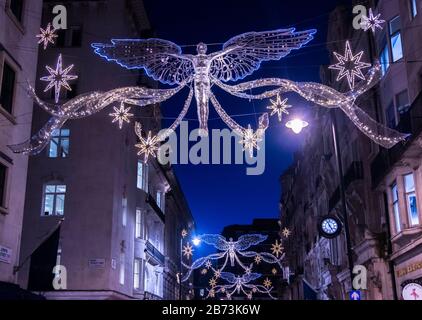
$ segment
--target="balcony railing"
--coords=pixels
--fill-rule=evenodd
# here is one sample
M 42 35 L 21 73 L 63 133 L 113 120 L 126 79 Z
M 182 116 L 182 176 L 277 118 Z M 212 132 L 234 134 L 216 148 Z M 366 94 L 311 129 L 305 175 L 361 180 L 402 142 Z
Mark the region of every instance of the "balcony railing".
M 149 241 L 147 241 L 146 244 L 145 249 L 147 253 L 161 265 L 164 265 L 165 261 L 165 256 Z
M 373 161 L 371 165 L 371 172 L 372 186 L 373 188 L 377 187 L 384 177 L 392 167 L 402 156 L 410 144 L 399 143 L 394 147 L 388 150 L 386 149 L 382 149 Z M 396 129 L 401 132 L 411 134 L 411 139 L 417 137 L 422 131 L 422 92 L 409 109 L 400 115 L 400 121 Z

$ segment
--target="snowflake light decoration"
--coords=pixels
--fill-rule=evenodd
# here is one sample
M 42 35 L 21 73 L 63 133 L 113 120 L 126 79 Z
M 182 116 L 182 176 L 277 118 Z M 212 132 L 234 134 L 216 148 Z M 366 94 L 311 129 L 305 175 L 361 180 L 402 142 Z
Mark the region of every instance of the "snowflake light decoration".
M 219 270 L 215 270 L 214 275 L 215 278 L 218 279 L 221 277 L 221 271 Z
M 138 137 L 140 141 L 139 143 L 134 146 L 139 149 L 137 156 L 144 156 L 144 162 L 147 163 L 150 156 L 151 156 L 155 158 L 159 147 L 160 139 L 156 136 L 152 136 L 152 132 L 150 130 L 146 139 L 143 137 L 140 123 L 137 122 L 135 125 L 135 132 Z
M 291 232 L 288 228 L 284 228 L 282 231 L 282 235 L 286 238 L 289 238 L 291 236 Z
M 381 19 L 381 14 L 374 16 L 372 8 L 370 8 L 369 11 L 369 15 L 367 16 L 363 16 L 362 19 L 361 25 L 363 29 L 365 32 L 371 29 L 373 33 L 375 33 L 377 28 L 381 30 L 383 29 L 382 23 L 383 25 L 386 21 Z
M 273 254 L 274 255 L 278 258 L 283 252 L 284 248 L 281 243 L 277 240 L 276 241 L 274 244 L 272 244 L 271 250 Z
M 270 115 L 273 116 L 277 114 L 279 122 L 283 121 L 282 120 L 283 114 L 289 115 L 288 109 L 292 107 L 291 105 L 287 104 L 288 102 L 288 98 L 281 100 L 281 96 L 279 95 L 278 94 L 276 100 L 270 100 L 271 104 L 272 105 L 266 108 L 272 111 Z
M 187 244 L 183 247 L 183 254 L 186 258 L 190 259 L 193 255 L 194 250 L 192 246 L 189 243 Z
M 110 113 L 109 116 L 113 117 L 113 119 L 112 123 L 118 122 L 119 128 L 120 129 L 124 128 L 123 127 L 123 122 L 130 123 L 130 118 L 134 116 L 134 114 L 130 113 L 129 112 L 131 108 L 130 107 L 126 108 L 125 107 L 124 102 L 122 102 L 120 106 L 120 108 L 114 107 L 113 106 L 114 112 L 115 113 Z
M 209 260 L 205 263 L 205 267 L 208 269 L 210 269 L 212 266 L 211 260 L 210 262 Z
M 262 140 L 262 136 L 263 134 L 259 129 L 256 133 L 249 124 L 247 129 L 243 130 L 242 139 L 238 142 L 243 145 L 243 150 L 249 152 L 249 153 L 252 158 L 254 150 L 255 149 L 260 150 L 259 144 Z
M 355 81 L 356 77 L 365 80 L 365 77 L 361 70 L 363 69 L 371 67 L 371 65 L 367 63 L 361 62 L 363 51 L 359 52 L 357 55 L 353 55 L 350 42 L 347 40 L 344 57 L 336 52 L 334 54 L 339 63 L 329 66 L 329 69 L 336 70 L 340 71 L 336 80 L 339 81 L 346 77 L 349 85 L 350 89 L 353 90 L 355 86 Z
M 209 284 L 211 287 L 211 288 L 215 288 L 217 285 L 217 280 L 215 278 L 211 278 L 213 279 L 210 279 Z
M 263 285 L 268 289 L 272 287 L 272 283 L 270 279 L 268 278 L 267 277 L 264 281 Z
M 51 24 L 49 22 L 47 26 L 45 29 L 41 28 L 40 29 L 40 34 L 36 35 L 36 37 L 40 39 L 38 43 L 39 44 L 43 44 L 44 51 L 45 50 L 46 50 L 48 46 L 49 42 L 50 43 L 54 45 L 55 43 L 55 39 L 59 36 L 55 33 L 56 31 L 54 27 L 52 28 Z
M 262 257 L 260 255 L 256 255 L 254 259 L 255 264 L 259 265 L 262 261 Z
M 49 82 L 49 83 L 43 92 L 46 92 L 53 88 L 54 88 L 55 92 L 55 102 L 58 103 L 60 96 L 61 87 L 69 91 L 73 91 L 68 82 L 68 81 L 75 80 L 79 77 L 75 75 L 69 75 L 69 72 L 73 69 L 74 65 L 73 64 L 69 66 L 63 70 L 62 59 L 61 53 L 58 58 L 55 70 L 48 66 L 45 67 L 50 74 L 51 75 L 40 78 L 41 81 Z
M 188 235 L 188 231 L 185 229 L 183 229 L 181 233 L 182 238 L 186 238 Z

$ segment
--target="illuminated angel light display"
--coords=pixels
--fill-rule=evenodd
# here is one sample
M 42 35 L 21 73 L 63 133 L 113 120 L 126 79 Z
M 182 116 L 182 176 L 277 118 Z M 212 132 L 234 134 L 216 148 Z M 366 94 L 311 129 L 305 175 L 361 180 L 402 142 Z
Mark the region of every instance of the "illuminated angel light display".
M 224 44 L 222 50 L 214 53 L 207 54 L 207 46 L 203 43 L 197 45 L 197 55 L 183 54 L 180 47 L 169 41 L 158 39 L 115 39 L 109 44 L 92 44 L 96 54 L 129 69 L 144 69 L 148 76 L 162 83 L 175 86 L 170 89 L 150 89 L 142 87 L 128 87 L 115 89 L 107 92 L 92 92 L 81 95 L 61 105 L 47 103 L 38 98 L 33 89 L 29 89 L 31 96 L 39 106 L 52 115 L 47 124 L 34 136 L 29 140 L 17 145 L 9 146 L 14 152 L 34 155 L 42 151 L 48 144 L 54 131 L 61 128 L 68 120 L 84 118 L 92 115 L 111 105 L 122 102 L 141 107 L 166 101 L 186 87 L 191 89 L 180 115 L 164 134 L 157 136 L 157 141 L 163 141 L 178 127 L 188 112 L 193 96 L 196 100 L 199 125 L 202 135 L 206 135 L 208 131 L 208 119 L 210 103 L 227 126 L 241 137 L 251 137 L 251 128 L 240 126 L 223 108 L 212 91 L 213 85 L 236 97 L 249 100 L 260 100 L 273 98 L 285 93 L 292 92 L 313 103 L 328 108 L 340 108 L 361 131 L 375 142 L 387 148 L 391 148 L 397 143 L 406 139 L 406 135 L 388 128 L 377 122 L 355 104 L 356 98 L 374 86 L 381 77 L 380 67 L 378 63 L 370 70 L 365 78 L 360 71 L 368 65 L 360 62 L 361 54 L 354 56 L 348 50 L 345 57 L 338 55 L 339 63 L 332 68 L 340 70 L 339 78 L 347 77 L 352 88 L 350 92 L 342 93 L 322 84 L 306 82 L 297 82 L 276 78 L 265 78 L 234 85 L 227 84 L 228 82 L 241 80 L 260 68 L 262 62 L 281 59 L 294 50 L 298 50 L 312 40 L 315 30 L 297 32 L 292 28 L 261 32 L 250 32 L 234 37 Z M 243 145 L 249 152 L 258 146 L 259 139 L 263 137 L 269 125 L 269 117 L 267 112 L 260 117 L 258 126 L 248 143 Z M 58 89 L 67 82 L 54 81 L 51 77 L 49 87 L 56 87 L 56 104 L 60 93 Z M 341 63 L 351 62 L 357 63 L 357 68 L 348 72 Z M 269 88 L 259 94 L 251 94 L 252 89 Z M 355 77 L 364 80 L 355 85 Z M 141 153 L 150 151 L 141 149 Z M 69 66 L 65 71 L 71 71 Z
M 250 283 L 263 275 L 257 273 L 253 273 L 254 263 L 245 263 L 245 259 L 255 261 L 256 264 L 265 263 L 274 265 L 275 275 L 278 273 L 277 266 L 281 271 L 283 268 L 282 263 L 285 255 L 277 247 L 281 244 L 276 241 L 277 249 L 274 251 L 276 255 L 266 252 L 257 252 L 250 249 L 252 247 L 260 244 L 267 240 L 269 236 L 257 234 L 248 234 L 242 236 L 236 241 L 232 239 L 227 239 L 220 235 L 203 235 L 197 238 L 203 243 L 212 246 L 220 252 L 198 258 L 189 265 L 183 262 L 182 264 L 185 269 L 183 272 L 182 282 L 188 281 L 193 271 L 199 269 L 202 276 L 210 274 L 212 276 L 209 282 L 210 287 L 208 297 L 211 298 L 218 294 L 224 293 L 228 293 L 230 297 L 236 292 L 245 294 L 247 296 L 257 292 L 267 294 L 272 298 L 271 293 L 274 288 Z M 227 269 L 236 267 L 242 270 L 242 276 L 236 276 L 227 272 Z M 184 255 L 186 259 L 190 259 L 191 251 Z M 189 242 L 183 248 L 191 248 Z M 259 257 L 259 263 L 256 263 L 256 257 Z M 219 265 L 216 268 L 215 264 Z

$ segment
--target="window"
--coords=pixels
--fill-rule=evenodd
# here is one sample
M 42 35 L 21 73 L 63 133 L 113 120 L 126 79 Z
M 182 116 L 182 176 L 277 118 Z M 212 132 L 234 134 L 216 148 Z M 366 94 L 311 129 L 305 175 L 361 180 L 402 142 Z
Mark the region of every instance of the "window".
M 398 113 L 402 113 L 406 112 L 409 106 L 409 101 L 408 92 L 409 91 L 405 90 L 397 94 L 395 99 L 396 101 L 396 106 Z
M 384 76 L 387 72 L 390 66 L 389 59 L 389 50 L 388 45 L 385 45 L 385 46 L 381 53 L 380 57 L 379 61 L 380 60 L 382 75 Z
M 141 261 L 137 259 L 134 262 L 134 289 L 137 290 L 140 288 L 140 279 Z
M 410 4 L 411 14 L 412 19 L 415 18 L 418 13 L 417 2 L 417 0 L 410 0 Z
M 139 239 L 142 237 L 141 231 L 142 223 L 142 215 L 141 210 L 137 209 L 136 211 L 136 215 L 135 232 L 135 237 Z
M 122 226 L 125 227 L 126 227 L 127 223 L 127 199 L 128 198 L 124 197 L 122 199 Z
M 147 165 L 141 161 L 138 161 L 137 172 L 137 188 L 146 191 L 144 192 L 148 192 L 148 165 Z
M 392 56 L 392 61 L 395 62 L 403 58 L 403 54 L 402 39 L 400 29 L 401 24 L 401 20 L 399 16 L 397 16 L 391 20 L 389 24 L 390 34 L 390 41 Z
M 397 125 L 397 123 L 396 110 L 393 102 L 391 102 L 386 111 L 386 116 L 387 126 L 391 128 L 395 128 Z
M 165 204 L 165 193 L 161 192 L 162 191 L 157 191 L 156 197 L 156 201 L 158 206 L 162 211 L 164 214 Z
M 397 184 L 394 184 L 391 188 L 392 193 L 393 205 L 393 211 L 395 222 L 396 231 L 397 233 L 401 232 L 401 223 L 399 205 L 399 197 Z
M 0 104 L 8 113 L 12 114 L 14 96 L 16 76 L 14 69 L 5 61 L 3 67 L 3 71 L 1 83 L 0 100 Z
M 67 158 L 69 155 L 70 129 L 61 129 L 53 131 L 48 151 L 48 154 L 49 158 Z
M 64 216 L 64 206 L 66 190 L 66 185 L 61 185 L 49 184 L 45 186 L 44 192 L 43 211 L 43 216 Z
M 9 0 L 9 4 L 10 10 L 19 22 L 22 22 L 23 10 L 24 4 L 24 0 Z
M 5 207 L 5 197 L 7 173 L 7 167 L 1 163 L 0 164 L 0 207 L 6 208 Z
M 119 279 L 119 283 L 122 285 L 124 285 L 125 281 L 125 255 L 126 254 L 122 253 L 120 255 L 120 264 Z
M 414 174 L 410 174 L 405 176 L 404 177 L 405 189 L 406 199 L 406 203 L 407 211 L 409 218 L 410 225 L 413 227 L 419 225 L 419 220 L 417 204 L 415 189 Z

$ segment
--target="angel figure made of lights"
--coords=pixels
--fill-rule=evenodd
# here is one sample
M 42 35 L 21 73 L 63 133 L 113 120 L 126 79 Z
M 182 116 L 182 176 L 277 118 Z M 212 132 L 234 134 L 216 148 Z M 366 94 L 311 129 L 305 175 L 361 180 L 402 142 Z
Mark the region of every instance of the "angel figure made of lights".
M 124 87 L 105 92 L 100 91 L 83 94 L 63 104 L 50 104 L 43 101 L 37 96 L 34 89 L 30 87 L 29 93 L 38 105 L 53 116 L 37 134 L 27 141 L 17 145 L 9 146 L 15 153 L 37 154 L 47 146 L 55 130 L 60 129 L 68 120 L 81 119 L 92 115 L 111 105 L 120 105 L 125 114 L 114 112 L 115 122 L 121 124 L 130 120 L 121 118 L 130 111 L 122 104 L 136 105 L 140 107 L 163 102 L 169 99 L 186 87 L 190 87 L 190 93 L 180 114 L 171 126 L 162 133 L 147 140 L 142 138 L 139 146 L 141 154 L 147 162 L 150 155 L 156 156 L 157 147 L 178 127 L 188 112 L 193 96 L 196 100 L 199 125 L 202 135 L 207 135 L 208 130 L 209 104 L 211 103 L 220 117 L 231 130 L 243 138 L 244 149 L 251 152 L 258 147 L 256 142 L 261 140 L 269 125 L 268 112 L 260 117 L 256 132 L 249 126 L 244 128 L 232 118 L 219 103 L 212 89 L 214 85 L 236 97 L 249 100 L 256 99 L 260 100 L 273 98 L 288 92 L 293 92 L 310 102 L 329 108 L 340 108 L 361 131 L 376 143 L 388 148 L 406 139 L 406 135 L 388 128 L 377 122 L 355 104 L 356 99 L 375 85 L 381 76 L 379 63 L 372 67 L 362 81 L 357 84 L 350 92 L 342 93 L 322 84 L 307 82 L 294 82 L 286 79 L 272 78 L 261 79 L 229 86 L 228 82 L 244 79 L 260 68 L 262 62 L 282 59 L 293 51 L 299 49 L 311 41 L 316 31 L 312 30 L 298 32 L 293 28 L 270 31 L 246 33 L 235 37 L 226 42 L 221 51 L 208 54 L 206 45 L 202 43 L 197 45 L 197 55 L 183 54 L 181 47 L 172 42 L 159 39 L 113 39 L 110 44 L 92 43 L 95 53 L 128 69 L 143 69 L 149 77 L 164 84 L 176 86 L 170 89 L 152 89 L 141 87 Z M 260 94 L 251 94 L 252 89 L 261 89 L 267 87 L 273 87 Z M 140 127 L 136 126 L 138 136 Z

